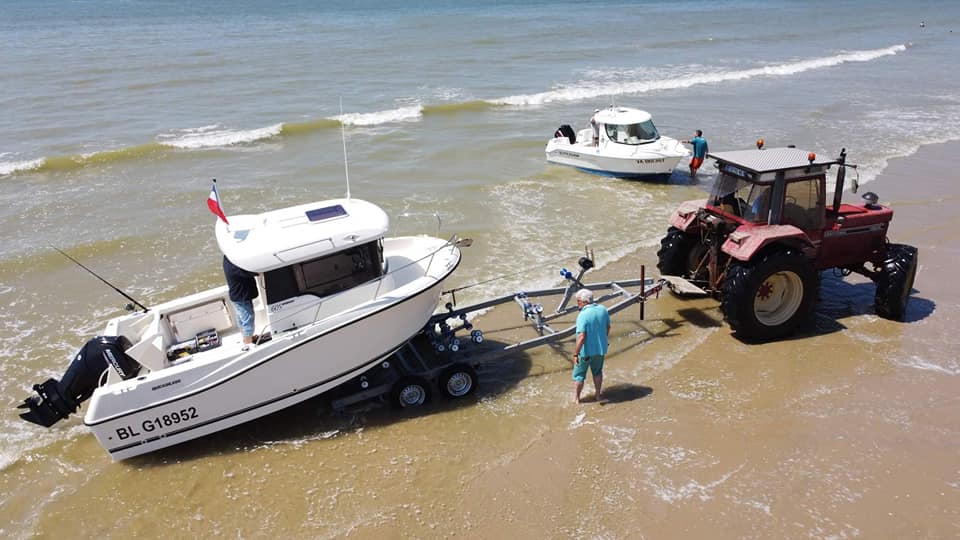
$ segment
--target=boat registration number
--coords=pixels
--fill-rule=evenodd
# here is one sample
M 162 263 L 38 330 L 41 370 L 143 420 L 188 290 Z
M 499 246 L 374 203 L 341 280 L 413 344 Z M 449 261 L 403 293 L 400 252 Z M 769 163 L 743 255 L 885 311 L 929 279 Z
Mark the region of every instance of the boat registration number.
M 117 428 L 116 433 L 118 439 L 123 440 L 177 425 L 198 418 L 199 415 L 195 407 L 191 406 L 183 409 L 143 420 L 139 426 L 133 425 L 129 425 Z

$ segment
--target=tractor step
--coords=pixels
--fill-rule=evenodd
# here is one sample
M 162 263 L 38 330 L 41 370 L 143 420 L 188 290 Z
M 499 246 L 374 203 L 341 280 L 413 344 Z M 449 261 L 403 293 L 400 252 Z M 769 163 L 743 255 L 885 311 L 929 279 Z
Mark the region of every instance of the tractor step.
M 666 281 L 671 291 L 681 295 L 701 295 L 705 296 L 710 293 L 695 285 L 683 277 L 677 276 L 662 275 L 661 278 Z

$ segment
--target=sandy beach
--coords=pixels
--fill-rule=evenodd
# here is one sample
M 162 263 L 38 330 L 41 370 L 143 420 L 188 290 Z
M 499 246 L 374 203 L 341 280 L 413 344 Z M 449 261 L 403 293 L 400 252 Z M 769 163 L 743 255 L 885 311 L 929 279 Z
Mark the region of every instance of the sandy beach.
M 10 525 L 0 530 L 18 537 L 78 537 L 156 538 L 172 530 L 173 537 L 408 538 L 721 538 L 956 538 L 960 531 L 960 365 L 955 320 L 960 289 L 951 277 L 960 245 L 957 214 L 952 207 L 960 198 L 960 178 L 940 172 L 957 144 L 926 146 L 910 157 L 893 160 L 880 178 L 861 187 L 895 209 L 891 240 L 919 247 L 920 265 L 905 322 L 889 321 L 873 315 L 873 285 L 861 278 L 824 275 L 814 329 L 788 340 L 748 345 L 732 336 L 712 299 L 680 300 L 666 293 L 647 303 L 644 321 L 635 306 L 614 318 L 603 403 L 594 402 L 588 381 L 583 405 L 573 403 L 569 361 L 573 340 L 511 356 L 483 367 L 477 396 L 456 402 L 435 401 L 424 408 L 410 412 L 379 408 L 336 416 L 312 401 L 218 434 L 120 463 L 110 463 L 92 436 L 76 424 L 64 444 L 45 447 L 6 467 L 0 487 Z M 492 310 L 475 322 L 493 341 L 532 337 L 513 304 Z M 656 247 L 646 247 L 588 274 L 588 282 L 637 277 L 642 264 L 655 276 Z M 55 494 L 55 505 L 34 506 L 47 493 Z
M 960 287 L 951 279 L 960 244 L 958 213 L 951 206 L 960 200 L 960 178 L 941 173 L 956 144 L 926 146 L 911 157 L 893 160 L 882 176 L 859 191 L 874 191 L 895 210 L 891 240 L 919 247 L 921 264 L 905 322 L 886 321 L 873 314 L 873 285 L 864 279 L 825 277 L 814 331 L 785 341 L 756 345 L 744 344 L 731 335 L 713 300 L 683 301 L 664 295 L 648 304 L 644 322 L 635 310 L 615 320 L 606 379 L 608 403 L 573 404 L 566 356 L 573 347 L 533 352 L 533 364 L 547 370 L 558 400 L 552 427 L 531 440 L 504 434 L 505 455 L 486 457 L 482 474 L 471 475 L 442 497 L 457 526 L 457 538 L 808 538 L 955 538 L 960 532 L 960 440 L 958 339 L 953 332 Z M 642 250 L 595 273 L 592 281 L 634 273 L 642 263 L 655 272 L 655 250 Z M 514 309 L 488 314 L 478 325 L 508 328 Z M 391 528 L 366 527 L 356 532 L 363 538 L 409 537 Z M 676 351 L 676 343 L 693 329 L 703 337 L 688 350 Z M 859 195 L 846 194 L 845 201 L 858 202 Z

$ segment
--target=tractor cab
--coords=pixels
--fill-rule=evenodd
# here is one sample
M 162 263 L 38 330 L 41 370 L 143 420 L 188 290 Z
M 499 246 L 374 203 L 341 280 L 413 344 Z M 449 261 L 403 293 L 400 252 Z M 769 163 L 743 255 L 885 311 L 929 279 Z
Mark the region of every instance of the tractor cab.
M 802 230 L 807 231 L 822 229 L 825 222 L 825 210 L 826 172 L 832 164 L 843 163 L 838 160 L 819 160 L 815 154 L 789 147 L 712 153 L 707 156 L 716 160 L 719 175 L 706 205 L 729 215 L 745 224 L 766 225 L 793 225 Z
M 711 153 L 706 156 L 715 160 L 719 173 L 707 199 L 682 203 L 670 218 L 670 226 L 658 252 L 658 267 L 664 275 L 681 275 L 721 299 L 721 312 L 739 335 L 759 340 L 785 336 L 811 315 L 820 271 L 835 268 L 845 275 L 855 271 L 877 282 L 876 313 L 889 318 L 902 318 L 917 265 L 916 248 L 888 242 L 887 236 L 893 210 L 877 204 L 877 194 L 865 193 L 863 204 L 842 204 L 846 169 L 857 167 L 846 163 L 845 149 L 836 159 L 820 159 L 813 153 L 792 147 L 764 149 L 760 140 L 756 149 Z M 832 205 L 827 205 L 828 170 L 835 164 L 837 170 L 833 185 Z
M 778 237 L 789 236 L 800 242 L 804 251 L 816 261 L 815 266 L 820 269 L 877 259 L 882 250 L 887 227 L 892 218 L 892 210 L 876 204 L 876 198 L 868 200 L 862 205 L 841 204 L 846 168 L 856 166 L 845 164 L 845 151 L 836 159 L 820 159 L 813 153 L 791 147 L 763 149 L 760 143 L 757 149 L 707 154 L 716 161 L 719 174 L 706 204 L 706 209 L 734 222 L 741 235 L 761 235 L 770 240 L 774 237 L 758 227 L 785 226 L 774 229 Z M 828 172 L 832 165 L 837 165 L 832 205 L 826 205 Z M 736 244 L 731 242 L 730 250 L 742 255 Z

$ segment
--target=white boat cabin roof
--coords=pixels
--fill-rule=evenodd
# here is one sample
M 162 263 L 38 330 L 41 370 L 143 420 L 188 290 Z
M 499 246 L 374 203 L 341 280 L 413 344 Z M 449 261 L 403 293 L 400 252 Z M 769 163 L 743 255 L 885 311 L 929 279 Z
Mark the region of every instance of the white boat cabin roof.
M 389 220 L 385 212 L 377 206 L 369 202 L 357 199 L 336 199 L 304 204 L 257 214 L 228 216 L 229 225 L 218 219 L 215 230 L 218 247 L 235 265 L 252 272 L 264 272 L 337 252 L 352 246 L 371 242 L 383 237 L 388 230 Z
M 626 125 L 643 123 L 651 120 L 652 116 L 647 111 L 626 107 L 612 106 L 595 113 L 596 122 L 604 124 L 609 124 Z

